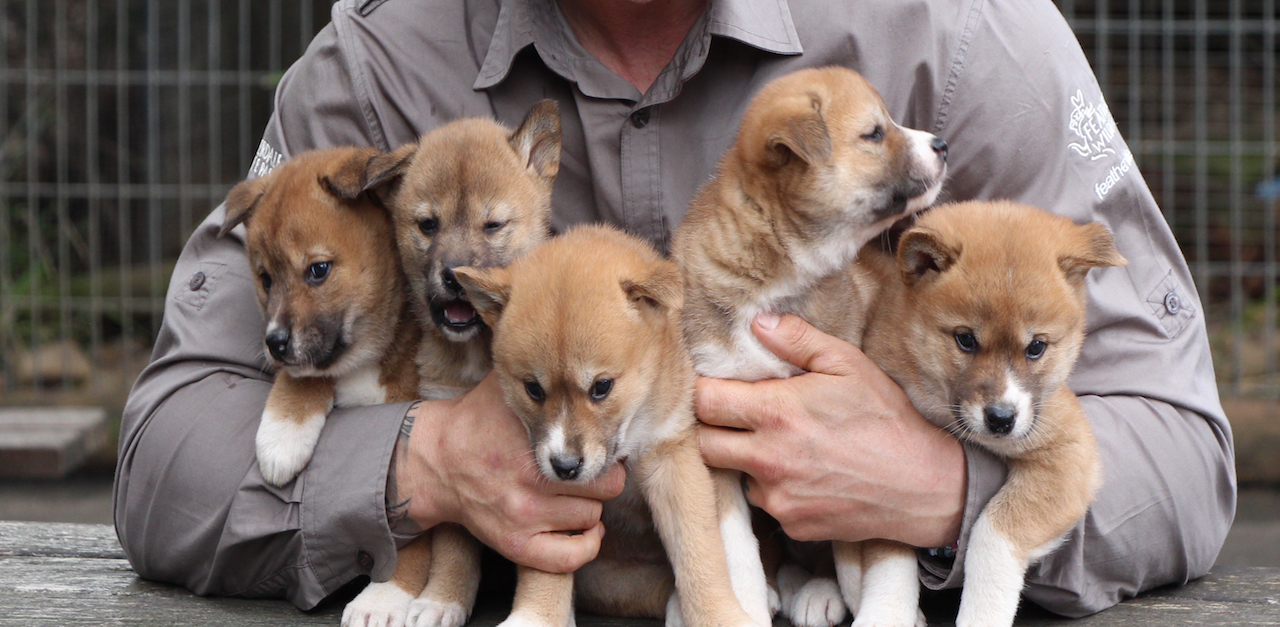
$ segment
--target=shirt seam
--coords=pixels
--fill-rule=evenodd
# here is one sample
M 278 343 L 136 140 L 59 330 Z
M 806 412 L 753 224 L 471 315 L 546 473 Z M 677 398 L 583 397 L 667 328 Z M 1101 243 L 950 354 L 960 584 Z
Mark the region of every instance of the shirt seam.
M 356 62 L 353 36 L 347 27 L 346 20 L 350 20 L 351 6 L 340 9 L 335 7 L 333 23 L 338 36 L 338 43 L 341 53 L 341 61 L 352 78 L 356 98 L 360 105 L 360 111 L 365 123 L 365 129 L 374 145 L 381 150 L 387 151 L 391 150 L 377 118 L 372 101 L 368 95 L 371 91 L 366 77 Z M 339 19 L 338 11 L 346 14 Z
M 939 105 L 937 116 L 935 120 L 933 132 L 940 133 L 945 129 L 948 120 L 949 112 L 954 96 L 957 91 L 960 78 L 963 73 L 968 50 L 976 33 L 978 22 L 985 4 L 985 0 L 974 0 L 970 7 L 962 35 L 955 53 Z

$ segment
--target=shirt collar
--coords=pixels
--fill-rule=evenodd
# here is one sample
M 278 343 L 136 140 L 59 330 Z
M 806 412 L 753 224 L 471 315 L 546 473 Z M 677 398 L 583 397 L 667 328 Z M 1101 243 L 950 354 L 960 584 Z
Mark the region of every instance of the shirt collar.
M 502 82 L 508 75 L 516 54 L 533 44 L 545 65 L 568 80 L 577 81 L 574 69 L 581 51 L 553 0 L 503 0 L 493 34 L 483 63 L 473 86 L 475 90 L 487 89 Z M 797 55 L 803 51 L 792 20 L 787 0 L 709 0 L 710 5 L 705 24 L 706 36 L 714 35 L 734 39 L 764 51 L 782 55 Z M 696 47 L 705 55 L 706 44 Z

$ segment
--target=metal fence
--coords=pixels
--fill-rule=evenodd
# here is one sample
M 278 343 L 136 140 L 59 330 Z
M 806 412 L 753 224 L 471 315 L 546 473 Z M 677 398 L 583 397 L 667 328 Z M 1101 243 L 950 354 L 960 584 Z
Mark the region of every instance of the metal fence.
M 328 0 L 0 0 L 0 400 L 50 399 L 86 391 L 121 398 L 145 361 L 159 324 L 165 289 L 173 262 L 193 227 L 244 174 L 270 110 L 270 98 L 278 77 L 328 18 Z M 1080 38 L 1108 98 L 1111 110 L 1186 253 L 1201 291 L 1224 393 L 1277 395 L 1276 228 L 1276 27 L 1275 0 L 1059 0 L 1059 5 Z

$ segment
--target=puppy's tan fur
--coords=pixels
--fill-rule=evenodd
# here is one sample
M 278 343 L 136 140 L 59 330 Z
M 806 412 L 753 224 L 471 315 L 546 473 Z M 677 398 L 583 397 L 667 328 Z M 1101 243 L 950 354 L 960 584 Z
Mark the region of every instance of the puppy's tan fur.
M 572 601 L 575 582 L 581 608 L 626 616 L 662 617 L 669 612 L 680 612 L 686 624 L 698 627 L 747 627 L 753 623 L 734 599 L 720 529 L 723 503 L 698 450 L 692 404 L 694 372 L 682 339 L 679 313 L 683 293 L 677 269 L 646 244 L 608 227 L 580 227 L 519 259 L 507 269 L 459 269 L 457 274 L 486 321 L 494 328 L 495 367 L 507 401 L 528 428 L 539 468 L 549 479 L 587 482 L 602 476 L 615 461 L 626 460 L 630 473 L 622 496 L 605 504 L 603 520 L 608 530 L 598 559 L 584 567 L 578 577 L 520 569 L 516 600 L 506 625 L 561 627 L 573 624 Z
M 1096 223 L 1081 225 L 1032 207 L 1005 202 L 972 202 L 934 208 L 901 237 L 897 260 L 868 257 L 865 263 L 885 280 L 884 293 L 869 322 L 863 350 L 905 389 L 916 408 L 930 421 L 1007 459 L 1010 468 L 1006 483 L 982 511 L 968 542 L 965 584 L 957 626 L 1011 625 L 1027 565 L 1055 548 L 1061 537 L 1084 515 L 1101 480 L 1095 442 L 1083 409 L 1065 384 L 1084 340 L 1086 315 L 1085 277 L 1088 269 L 1126 264 L 1105 227 Z M 993 429 L 983 410 L 1003 405 L 1014 412 L 1013 422 Z
M 490 329 L 482 323 L 452 273 L 457 266 L 502 267 L 548 238 L 552 185 L 559 166 L 560 134 L 558 107 L 548 99 L 535 105 L 515 131 L 489 119 L 469 118 L 449 123 L 394 151 L 369 160 L 362 188 L 382 199 L 394 218 L 397 247 L 407 278 L 409 304 L 422 333 L 414 357 L 419 375 L 416 396 L 425 399 L 451 398 L 467 392 L 491 370 Z M 479 544 L 459 525 L 443 524 L 431 529 L 428 549 L 424 535 L 398 553 L 397 569 L 388 583 L 370 585 L 357 601 L 369 606 L 387 605 L 383 597 L 405 598 L 388 585 L 415 597 L 407 608 L 408 624 L 435 627 L 460 627 L 472 612 L 480 579 Z M 469 320 L 469 324 L 450 324 L 450 312 Z
M 416 397 L 417 378 L 407 346 L 415 345 L 418 331 L 404 311 L 404 285 L 397 259 L 389 253 L 394 245 L 391 221 L 385 209 L 362 191 L 365 167 L 378 151 L 360 148 L 340 148 L 304 153 L 285 163 L 266 176 L 236 185 L 227 197 L 221 236 L 243 222 L 246 228 L 245 245 L 270 334 L 276 330 L 290 336 L 280 359 L 268 349 L 264 351 L 278 371 L 264 414 L 257 441 L 259 462 L 265 479 L 278 486 L 291 481 L 308 461 L 327 412 L 334 406 L 353 406 Z M 327 275 L 321 281 L 308 274 L 314 264 L 328 264 Z
M 755 97 L 745 113 L 737 139 L 720 164 L 716 177 L 697 194 L 673 241 L 673 255 L 682 268 L 686 292 L 683 324 L 699 375 L 752 381 L 798 375 L 801 370 L 777 358 L 757 341 L 749 325 L 760 312 L 795 313 L 823 331 L 856 344 L 862 339 L 865 306 L 875 298 L 876 285 L 864 270 L 851 263 L 863 245 L 904 215 L 922 209 L 937 199 L 945 173 L 945 143 L 930 134 L 897 126 L 874 88 L 852 70 L 834 67 L 799 71 L 771 82 Z M 782 609 L 800 627 L 829 627 L 843 618 L 845 603 L 859 605 L 862 550 L 836 552 L 840 590 L 828 578 L 797 594 L 808 608 L 790 607 L 790 596 Z M 912 602 L 911 613 L 870 611 L 858 618 L 870 623 L 911 624 L 917 616 Z M 756 548 L 743 545 L 729 559 L 742 565 L 735 572 L 763 571 Z M 766 592 L 764 574 L 754 575 L 745 596 L 763 604 Z M 914 575 L 914 556 L 901 553 L 896 560 L 899 572 Z M 845 557 L 858 561 L 842 567 Z

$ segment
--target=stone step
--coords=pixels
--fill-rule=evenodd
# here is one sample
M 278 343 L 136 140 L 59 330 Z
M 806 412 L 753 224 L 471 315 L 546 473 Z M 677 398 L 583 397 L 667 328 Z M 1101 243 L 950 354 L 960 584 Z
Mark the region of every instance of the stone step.
M 108 430 L 106 412 L 102 408 L 88 407 L 25 408 L 0 408 L 0 477 L 54 479 L 63 477 L 83 464 L 88 457 L 108 443 Z

